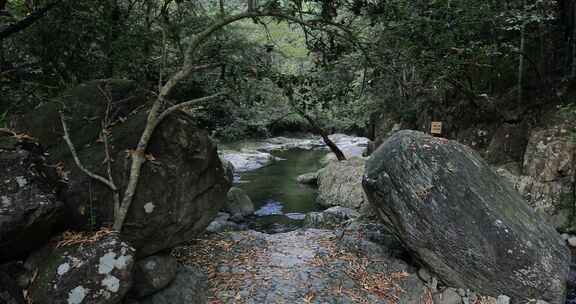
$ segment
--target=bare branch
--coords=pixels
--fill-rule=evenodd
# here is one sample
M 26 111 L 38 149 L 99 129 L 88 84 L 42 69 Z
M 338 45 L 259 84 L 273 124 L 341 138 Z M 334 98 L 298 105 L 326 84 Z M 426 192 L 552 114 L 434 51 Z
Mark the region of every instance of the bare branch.
M 116 188 L 116 190 L 112 189 L 113 193 L 114 209 L 114 216 L 116 217 L 119 212 L 120 208 L 120 202 L 119 191 L 114 181 L 112 173 L 112 167 L 111 165 L 113 160 L 110 155 L 109 134 L 108 128 L 110 127 L 110 112 L 112 104 L 112 97 L 108 94 L 98 85 L 98 88 L 107 101 L 106 113 L 104 119 L 102 123 L 102 136 L 104 144 L 105 153 L 107 168 L 107 173 L 109 182 Z
M 64 132 L 63 137 L 67 144 L 76 164 L 80 169 L 83 172 L 90 177 L 104 184 L 109 187 L 113 191 L 117 191 L 116 186 L 107 179 L 99 175 L 92 172 L 85 167 L 81 162 L 78 156 L 75 148 L 70 138 L 68 128 L 63 114 L 61 111 L 60 116 L 62 125 Z
M 175 111 L 179 109 L 197 104 L 213 100 L 221 97 L 225 95 L 225 93 L 224 92 L 216 94 L 188 101 L 174 105 L 168 108 L 162 113 L 159 115 L 158 119 L 158 123 L 159 123 L 169 115 Z

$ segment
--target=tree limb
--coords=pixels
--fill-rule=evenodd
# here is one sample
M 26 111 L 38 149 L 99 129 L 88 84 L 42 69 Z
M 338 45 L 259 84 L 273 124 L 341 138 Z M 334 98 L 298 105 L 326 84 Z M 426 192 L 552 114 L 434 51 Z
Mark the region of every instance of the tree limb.
M 81 162 L 77 154 L 77 152 L 70 138 L 68 129 L 63 113 L 60 113 L 60 117 L 64 133 L 63 138 L 66 142 L 73 157 L 76 164 L 80 169 L 83 172 L 90 177 L 98 181 L 109 187 L 113 191 L 117 191 L 117 187 L 111 182 L 107 179 L 97 174 L 92 172 L 85 167 Z
M 55 1 L 38 10 L 34 11 L 34 12 L 21 20 L 11 24 L 4 28 L 0 30 L 0 41 L 6 38 L 27 28 L 46 15 L 48 11 L 57 6 L 62 1 Z

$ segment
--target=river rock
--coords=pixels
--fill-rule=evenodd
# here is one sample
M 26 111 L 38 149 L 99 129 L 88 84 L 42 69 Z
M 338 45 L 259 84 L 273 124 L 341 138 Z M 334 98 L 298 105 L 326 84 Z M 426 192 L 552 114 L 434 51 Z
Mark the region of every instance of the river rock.
M 166 287 L 175 279 L 177 271 L 178 264 L 175 258 L 167 255 L 154 255 L 138 261 L 135 265 L 134 274 L 134 282 L 130 294 L 136 298 L 142 298 L 150 295 Z
M 226 210 L 230 213 L 232 217 L 242 217 L 254 214 L 255 210 L 254 204 L 250 198 L 243 189 L 236 187 L 232 187 L 228 192 L 227 197 Z
M 220 212 L 217 216 L 209 225 L 206 229 L 207 232 L 212 233 L 219 233 L 227 231 L 232 231 L 245 230 L 248 226 L 244 223 L 237 223 L 233 221 L 230 214 L 224 212 Z
M 519 194 L 507 183 L 502 180 L 475 151 L 457 142 L 431 137 L 423 133 L 412 131 L 400 131 L 392 136 L 375 152 L 367 163 L 363 185 L 371 202 L 385 222 L 392 223 L 390 227 L 411 253 L 450 286 L 476 290 L 483 294 L 495 296 L 505 293 L 519 301 L 526 301 L 535 297 L 557 304 L 564 303 L 566 277 L 570 259 L 568 250 L 558 233 L 527 205 Z
M 309 172 L 311 173 L 306 173 L 298 176 L 297 178 L 297 182 L 301 184 L 312 185 L 317 185 L 318 177 L 318 172 Z
M 63 205 L 54 195 L 51 184 L 45 174 L 43 150 L 36 142 L 31 140 L 17 139 L 16 137 L 0 136 L 0 170 L 3 174 L 0 178 L 0 263 L 24 257 L 30 252 L 41 247 L 50 239 L 51 235 L 62 222 Z
M 81 243 L 67 245 L 56 240 L 50 245 L 35 253 L 27 260 L 26 265 L 30 272 L 37 274 L 28 290 L 33 303 L 42 304 L 59 304 L 63 303 L 76 304 L 84 303 L 99 304 L 112 304 L 121 303 L 131 286 L 132 282 L 132 271 L 135 253 L 133 248 L 123 241 L 115 234 L 106 234 L 108 235 L 74 238 Z
M 147 152 L 147 160 L 143 165 L 137 189 L 122 232 L 124 237 L 136 248 L 139 257 L 145 257 L 191 239 L 202 232 L 224 205 L 230 182 L 225 173 L 217 153 L 217 148 L 206 132 L 194 128 L 195 120 L 183 112 L 176 112 L 167 117 L 157 128 L 152 136 Z M 85 167 L 106 177 L 104 146 L 99 139 L 102 120 L 105 116 L 108 100 L 102 92 L 110 92 L 111 104 L 110 119 L 117 122 L 110 130 L 110 141 L 113 177 L 122 190 L 129 174 L 130 160 L 126 153 L 136 146 L 147 120 L 147 111 L 136 111 L 147 101 L 134 82 L 115 80 L 102 80 L 81 85 L 65 93 L 62 101 L 67 111 L 71 138 Z M 61 194 L 70 215 L 67 222 L 79 229 L 95 228 L 113 221 L 112 193 L 108 188 L 85 175 L 74 163 L 67 146 L 60 141 L 61 131 L 58 120 L 59 103 L 48 103 L 30 115 L 44 118 L 28 128 L 32 135 L 45 141 L 53 140 L 49 156 L 54 162 L 62 161 L 69 180 L 67 189 Z
M 170 285 L 166 288 L 142 300 L 140 304 L 204 304 L 208 303 L 207 293 L 208 289 L 207 278 L 206 274 L 195 268 L 188 266 L 182 265 L 178 267 L 176 277 Z
M 243 172 L 252 171 L 269 165 L 275 161 L 276 159 L 272 154 L 255 150 L 245 149 L 240 150 L 242 151 L 238 151 L 226 150 L 221 152 L 221 158 L 231 163 L 237 172 Z
M 338 206 L 359 210 L 368 204 L 366 197 L 362 188 L 362 177 L 364 170 L 365 160 L 362 158 L 351 158 L 349 160 L 329 163 L 326 167 L 320 170 L 318 176 L 318 202 L 325 207 Z
M 352 219 L 359 217 L 361 215 L 356 211 L 352 209 L 336 206 L 337 207 L 332 207 L 321 212 L 313 212 L 307 213 L 304 219 L 304 227 L 309 228 L 332 229 L 339 226 L 345 222 Z

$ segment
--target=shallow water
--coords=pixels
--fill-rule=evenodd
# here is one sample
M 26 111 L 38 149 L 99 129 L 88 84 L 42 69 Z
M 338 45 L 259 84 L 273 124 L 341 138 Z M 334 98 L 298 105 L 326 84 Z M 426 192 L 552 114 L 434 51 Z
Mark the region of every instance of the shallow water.
M 291 230 L 301 226 L 305 213 L 320 210 L 320 206 L 316 202 L 317 190 L 309 186 L 299 184 L 295 179 L 302 174 L 316 171 L 321 168 L 320 160 L 326 155 L 326 151 L 312 150 L 290 149 L 292 150 L 274 151 L 270 152 L 280 159 L 268 166 L 252 171 L 242 173 L 237 186 L 245 190 L 255 204 L 256 210 L 255 217 L 250 223 L 253 229 L 271 232 L 278 232 Z

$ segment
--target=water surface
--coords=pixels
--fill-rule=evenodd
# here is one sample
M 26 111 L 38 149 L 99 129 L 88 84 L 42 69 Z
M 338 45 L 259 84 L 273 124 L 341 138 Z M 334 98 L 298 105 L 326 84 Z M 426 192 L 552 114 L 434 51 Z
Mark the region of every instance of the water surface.
M 275 151 L 271 152 L 278 160 L 267 166 L 253 171 L 242 173 L 238 186 L 246 191 L 254 203 L 257 211 L 251 225 L 253 229 L 275 232 L 291 230 L 301 226 L 304 214 L 308 212 L 320 210 L 320 206 L 316 202 L 317 190 L 309 186 L 299 184 L 296 179 L 299 175 L 310 172 L 315 172 L 321 168 L 320 160 L 326 155 L 326 151 L 314 150 L 290 149 L 290 150 Z

